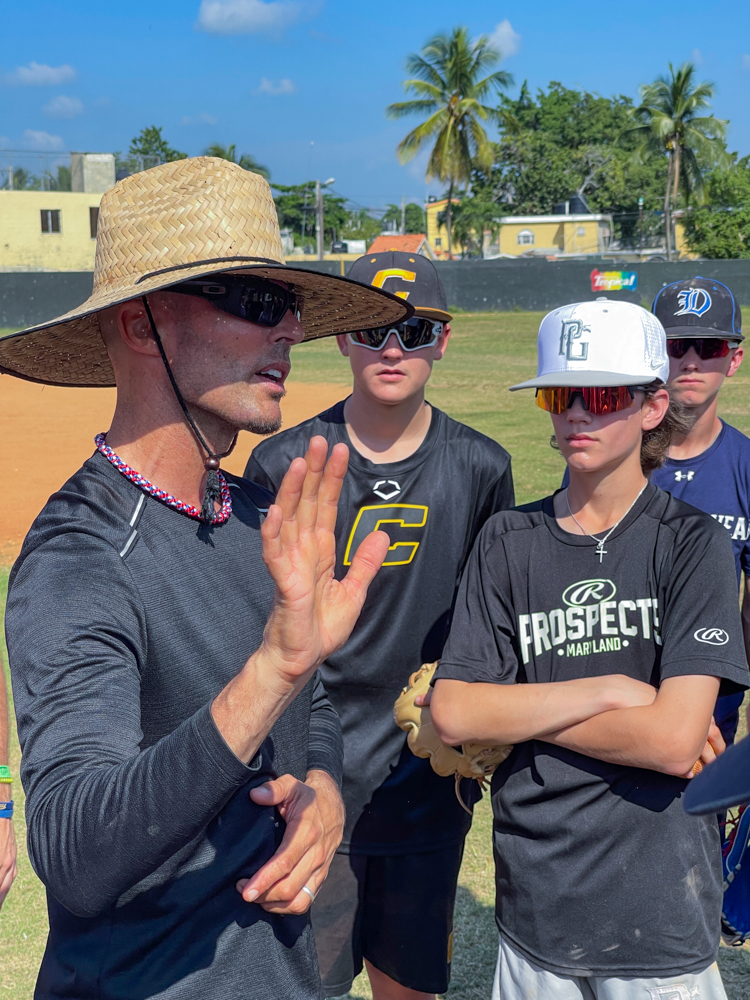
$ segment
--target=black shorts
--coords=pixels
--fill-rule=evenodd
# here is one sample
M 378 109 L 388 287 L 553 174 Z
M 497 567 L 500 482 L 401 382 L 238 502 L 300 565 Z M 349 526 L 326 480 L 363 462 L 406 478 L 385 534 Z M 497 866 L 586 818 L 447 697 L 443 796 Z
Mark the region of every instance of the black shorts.
M 327 879 L 320 891 L 311 912 L 325 997 L 339 997 L 349 992 L 354 979 L 361 972 L 365 958 L 376 968 L 406 988 L 427 993 L 444 993 L 448 988 L 452 947 L 453 911 L 463 848 L 462 844 L 447 849 L 418 855 L 374 856 L 335 854 Z

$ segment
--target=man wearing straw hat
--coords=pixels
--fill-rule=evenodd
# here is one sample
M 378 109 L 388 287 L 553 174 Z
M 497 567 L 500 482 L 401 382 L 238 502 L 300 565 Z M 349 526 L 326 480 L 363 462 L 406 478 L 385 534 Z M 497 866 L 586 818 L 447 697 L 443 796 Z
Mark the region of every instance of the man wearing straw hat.
M 0 342 L 0 366 L 6 373 L 49 384 L 117 387 L 117 405 L 110 430 L 96 438 L 96 452 L 50 501 L 33 524 L 10 578 L 6 628 L 23 762 L 30 858 L 47 889 L 50 933 L 35 996 L 81 1000 L 319 998 L 320 986 L 307 912 L 341 836 L 341 738 L 337 719 L 315 674 L 317 665 L 347 638 L 389 542 L 382 532 L 368 536 L 343 580 L 334 579 L 336 505 L 347 462 L 346 447 L 335 448 L 326 464 L 326 441 L 313 438 L 306 456 L 293 462 L 275 501 L 262 488 L 218 470 L 241 428 L 266 433 L 278 427 L 291 345 L 347 330 L 355 313 L 363 325 L 399 321 L 412 311 L 403 301 L 342 278 L 284 267 L 275 209 L 265 180 L 221 159 L 195 157 L 130 176 L 104 195 L 100 209 L 93 295 L 81 308 Z

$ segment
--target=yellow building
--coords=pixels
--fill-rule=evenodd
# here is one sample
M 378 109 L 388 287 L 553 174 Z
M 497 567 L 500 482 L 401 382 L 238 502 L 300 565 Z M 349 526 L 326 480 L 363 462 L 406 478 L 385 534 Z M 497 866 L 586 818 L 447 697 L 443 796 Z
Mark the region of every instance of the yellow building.
M 599 214 L 555 215 L 525 216 L 508 216 L 500 218 L 499 243 L 493 243 L 489 233 L 485 233 L 484 246 L 487 255 L 494 256 L 498 254 L 519 256 L 530 251 L 553 254 L 600 254 L 607 251 L 612 235 L 612 216 Z M 438 225 L 438 216 L 445 211 L 447 199 L 426 204 L 427 226 L 427 238 L 437 255 L 444 259 L 448 257 L 447 231 L 445 225 Z M 461 254 L 463 247 L 453 238 L 452 252 L 454 256 Z
M 427 224 L 426 229 L 427 240 L 434 252 L 437 259 L 445 259 L 449 257 L 448 247 L 447 230 L 444 224 L 438 226 L 438 216 L 446 209 L 448 198 L 436 201 L 428 202 L 425 206 Z M 456 241 L 454 236 L 452 243 L 452 252 L 453 256 L 462 254 L 463 249 L 462 245 Z M 459 199 L 453 199 L 453 205 L 459 205 Z
M 517 256 L 531 251 L 570 254 L 600 254 L 607 251 L 612 235 L 612 216 L 597 214 L 570 214 L 568 215 L 514 216 L 502 217 L 499 221 L 501 225 L 499 233 L 499 253 Z
M 96 231 L 101 193 L 0 190 L 0 271 L 93 271 Z

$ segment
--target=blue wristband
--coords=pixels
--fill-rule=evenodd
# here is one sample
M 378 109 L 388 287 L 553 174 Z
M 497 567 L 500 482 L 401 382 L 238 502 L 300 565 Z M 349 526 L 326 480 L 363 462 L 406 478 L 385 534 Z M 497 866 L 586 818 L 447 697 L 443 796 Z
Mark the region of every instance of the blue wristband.
M 13 817 L 14 809 L 14 804 L 12 800 L 8 802 L 0 802 L 0 819 L 10 819 Z

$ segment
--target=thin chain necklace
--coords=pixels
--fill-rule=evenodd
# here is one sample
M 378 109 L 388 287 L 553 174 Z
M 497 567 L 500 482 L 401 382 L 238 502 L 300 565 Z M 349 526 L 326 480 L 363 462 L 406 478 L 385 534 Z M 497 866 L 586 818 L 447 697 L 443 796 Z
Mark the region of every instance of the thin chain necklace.
M 599 555 L 600 564 L 603 562 L 603 556 L 608 553 L 604 546 L 610 536 L 630 512 L 642 494 L 649 482 L 646 482 L 627 510 L 622 516 L 607 532 L 603 538 L 599 538 L 595 535 L 589 532 L 578 520 L 573 513 L 569 501 L 567 487 L 565 492 L 568 511 L 571 517 L 584 534 L 593 539 L 598 544 L 594 553 Z

